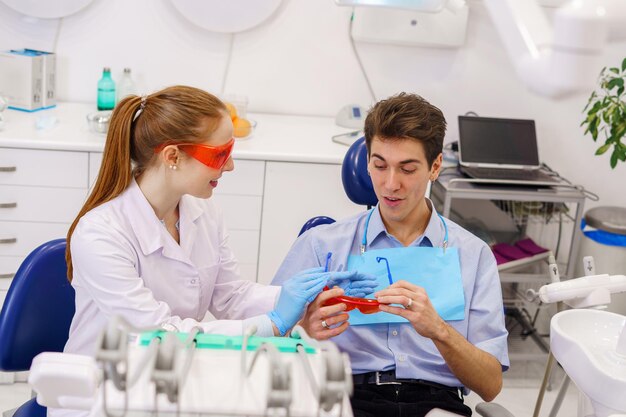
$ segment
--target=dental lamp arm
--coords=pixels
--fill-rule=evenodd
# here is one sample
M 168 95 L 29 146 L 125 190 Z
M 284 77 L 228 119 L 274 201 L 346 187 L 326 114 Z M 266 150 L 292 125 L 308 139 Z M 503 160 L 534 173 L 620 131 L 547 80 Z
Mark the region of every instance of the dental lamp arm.
M 580 91 L 590 91 L 602 66 L 602 52 L 610 29 L 612 38 L 626 37 L 626 30 L 622 29 L 626 15 L 626 3 L 621 0 L 578 0 L 570 2 L 556 10 L 553 29 L 540 6 L 533 0 L 484 0 L 485 5 L 503 42 L 518 75 L 530 89 L 545 96 L 556 97 Z

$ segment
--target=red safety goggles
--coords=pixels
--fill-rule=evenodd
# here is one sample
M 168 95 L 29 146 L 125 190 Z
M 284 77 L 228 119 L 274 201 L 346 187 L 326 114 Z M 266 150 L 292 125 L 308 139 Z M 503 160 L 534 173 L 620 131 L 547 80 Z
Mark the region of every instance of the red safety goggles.
M 210 168 L 218 170 L 224 166 L 230 157 L 234 146 L 235 141 L 233 137 L 231 140 L 224 145 L 216 146 L 188 143 L 165 143 L 159 146 L 155 149 L 155 153 L 159 153 L 165 146 L 174 145 L 178 146 L 183 151 L 187 154 Z
M 343 295 L 341 296 L 335 297 L 328 300 L 323 304 L 326 306 L 335 305 L 341 303 L 345 303 L 347 307 L 345 311 L 350 311 L 354 309 L 358 309 L 362 314 L 371 314 L 379 312 L 379 307 L 380 303 L 374 299 L 363 298 L 353 297 Z M 325 286 L 324 290 L 328 290 L 330 288 Z

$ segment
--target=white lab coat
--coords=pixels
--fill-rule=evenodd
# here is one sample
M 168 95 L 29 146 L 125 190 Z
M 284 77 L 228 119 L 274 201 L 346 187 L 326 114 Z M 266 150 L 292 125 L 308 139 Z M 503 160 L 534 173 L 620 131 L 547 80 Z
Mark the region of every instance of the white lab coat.
M 128 189 L 120 196 L 90 211 L 81 219 L 72 236 L 71 248 L 74 271 L 72 285 L 76 292 L 76 310 L 65 351 L 73 353 L 92 354 L 96 337 L 113 315 L 121 315 L 135 327 L 161 327 L 185 332 L 198 325 L 206 332 L 233 335 L 241 334 L 246 325 L 263 323 L 260 327 L 266 329 L 271 325 L 265 314 L 273 308 L 280 287 L 262 285 L 241 279 L 235 257 L 228 245 L 228 237 L 223 224 L 222 215 L 212 201 L 184 196 L 180 203 L 180 246 L 161 224 L 134 179 Z M 201 323 L 207 311 L 211 312 L 218 320 Z
M 90 211 L 79 222 L 71 238 L 73 273 L 72 285 L 76 292 L 76 312 L 72 321 L 65 352 L 94 355 L 96 338 L 113 315 L 120 315 L 135 327 L 162 327 L 169 330 L 189 331 L 193 326 L 201 326 L 205 332 L 240 336 L 249 325 L 257 325 L 260 336 L 271 336 L 271 322 L 265 314 L 274 308 L 281 287 L 261 285 L 241 279 L 235 257 L 228 245 L 228 236 L 225 230 L 221 213 L 211 201 L 184 196 L 180 203 L 180 246 L 172 237 L 161 223 L 134 179 L 128 189 L 120 196 Z M 86 413 L 49 409 L 49 416 L 80 416 Z M 208 310 L 219 320 L 207 322 L 201 322 Z

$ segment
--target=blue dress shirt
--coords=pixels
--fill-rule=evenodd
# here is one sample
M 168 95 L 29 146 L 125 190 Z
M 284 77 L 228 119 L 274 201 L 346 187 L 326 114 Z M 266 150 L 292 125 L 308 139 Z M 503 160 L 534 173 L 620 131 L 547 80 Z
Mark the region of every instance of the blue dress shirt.
M 507 331 L 505 327 L 501 287 L 495 259 L 487 244 L 458 225 L 447 219 L 449 238 L 449 247 L 458 247 L 465 298 L 465 320 L 447 322 L 476 347 L 494 356 L 506 371 L 509 366 L 507 343 Z M 432 340 L 419 335 L 409 323 L 392 323 L 368 325 L 351 326 L 342 334 L 332 339 L 341 350 L 349 354 L 354 374 L 395 369 L 397 378 L 420 379 L 460 388 L 461 383 L 450 370 Z M 297 272 L 307 268 L 323 266 L 328 252 L 333 252 L 331 270 L 341 271 L 346 269 L 348 256 L 359 254 L 367 213 L 365 212 L 332 224 L 318 226 L 299 236 L 274 277 L 272 284 L 279 285 Z M 375 207 L 367 232 L 367 250 L 402 247 L 402 243 L 386 231 L 379 210 Z M 416 239 L 410 246 L 442 246 L 445 232 L 442 222 L 433 209 L 425 233 Z

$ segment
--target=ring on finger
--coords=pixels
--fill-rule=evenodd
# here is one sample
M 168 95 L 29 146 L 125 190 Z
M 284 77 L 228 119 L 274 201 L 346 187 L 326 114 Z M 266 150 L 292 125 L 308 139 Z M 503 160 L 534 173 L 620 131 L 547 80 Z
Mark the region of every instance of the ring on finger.
M 413 302 L 414 301 L 410 298 L 409 297 L 408 302 L 406 306 L 407 309 L 410 308 Z
M 328 329 L 331 327 L 327 324 L 326 320 L 322 320 L 321 323 L 322 327 L 326 329 Z

